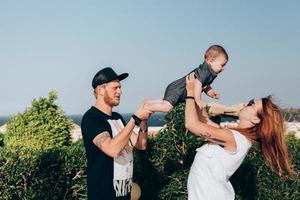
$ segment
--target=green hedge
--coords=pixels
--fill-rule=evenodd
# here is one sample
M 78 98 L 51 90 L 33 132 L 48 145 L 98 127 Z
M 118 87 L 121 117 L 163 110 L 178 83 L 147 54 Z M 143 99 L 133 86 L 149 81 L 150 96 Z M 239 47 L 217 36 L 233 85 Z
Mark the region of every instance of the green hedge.
M 44 150 L 23 149 L 12 151 L 5 148 L 0 148 L 0 199 L 11 200 L 19 200 L 23 199 L 42 200 L 81 199 L 86 199 L 85 153 L 82 142 L 67 147 L 55 148 Z
M 47 148 L 33 148 L 28 145 L 33 137 L 23 137 L 20 132 L 15 131 L 15 133 L 20 134 L 23 140 L 28 140 L 23 147 L 22 142 L 9 139 L 14 136 L 5 135 L 4 147 L 0 147 L 0 199 L 11 200 L 37 200 L 86 199 L 86 176 L 85 169 L 86 163 L 84 147 L 82 141 L 71 145 L 43 145 Z M 149 139 L 148 148 L 146 151 L 134 151 L 134 181 L 140 185 L 142 190 L 142 199 L 179 199 L 187 199 L 187 179 L 189 170 L 195 154 L 195 149 L 204 143 L 204 141 L 186 131 L 183 122 L 184 108 L 182 105 L 177 107 L 174 111 L 166 115 L 167 128 L 162 131 L 154 138 Z M 275 174 L 269 170 L 264 163 L 260 152 L 255 145 L 250 151 L 244 162 L 231 179 L 233 185 L 236 193 L 236 199 L 297 199 L 300 195 L 300 183 L 299 178 L 282 180 Z M 293 163 L 298 174 L 300 165 L 300 141 L 290 134 L 286 139 Z M 46 134 L 44 140 L 48 137 L 65 135 L 64 130 L 60 133 L 59 131 L 52 135 Z M 68 127 L 68 120 L 61 124 Z
M 176 199 L 180 200 L 187 199 L 187 179 L 190 167 L 194 157 L 196 148 L 200 147 L 204 141 L 188 132 L 184 129 L 184 105 L 176 107 L 174 111 L 166 115 L 167 127 L 154 138 L 149 141 L 148 150 L 144 152 L 135 152 L 135 181 L 142 187 L 142 199 Z M 231 181 L 235 189 L 236 195 L 236 199 L 276 199 L 284 200 L 299 199 L 300 193 L 300 183 L 299 176 L 292 179 L 286 178 L 282 180 L 265 165 L 263 159 L 262 155 L 258 147 L 254 145 L 249 152 L 245 160 L 241 166 L 231 178 Z M 285 137 L 296 172 L 299 174 L 300 168 L 300 140 L 295 138 L 292 134 Z
M 71 145 L 70 138 L 70 131 L 73 126 L 72 121 L 65 116 L 63 111 L 60 107 L 56 105 L 57 95 L 55 92 L 50 92 L 48 96 L 33 100 L 32 105 L 23 112 L 18 114 L 9 120 L 7 124 L 7 129 L 0 138 L 0 199 L 10 200 L 29 199 L 34 199 L 38 200 L 45 199 L 86 199 L 85 158 L 84 148 L 82 142 Z

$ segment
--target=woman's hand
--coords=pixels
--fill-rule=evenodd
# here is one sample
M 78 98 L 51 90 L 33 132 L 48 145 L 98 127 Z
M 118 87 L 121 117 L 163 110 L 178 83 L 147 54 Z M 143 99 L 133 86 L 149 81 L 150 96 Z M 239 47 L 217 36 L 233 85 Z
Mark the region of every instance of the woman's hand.
M 186 84 L 187 96 L 194 96 L 195 79 L 195 73 L 194 72 L 190 73 L 190 74 L 186 76 Z

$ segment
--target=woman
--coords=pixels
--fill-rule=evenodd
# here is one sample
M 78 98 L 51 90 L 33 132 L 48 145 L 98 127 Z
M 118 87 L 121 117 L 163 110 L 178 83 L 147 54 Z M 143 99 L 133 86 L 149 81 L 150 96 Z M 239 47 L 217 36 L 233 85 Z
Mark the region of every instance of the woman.
M 283 135 L 284 131 L 283 126 L 283 119 L 279 107 L 275 105 L 269 97 L 250 101 L 239 113 L 239 119 L 237 128 L 231 129 L 223 129 L 206 118 L 196 110 L 197 108 L 194 99 L 194 87 L 195 79 L 193 74 L 189 74 L 186 78 L 186 85 L 187 93 L 185 113 L 185 124 L 186 128 L 195 135 L 204 137 L 209 142 L 196 150 L 197 151 L 188 178 L 188 199 L 191 200 L 221 200 L 230 200 L 234 199 L 235 195 L 234 191 L 229 179 L 241 164 L 253 142 L 257 142 L 261 148 L 265 161 L 270 168 L 280 176 L 284 171 L 291 177 L 293 172 L 289 163 L 287 150 L 284 142 Z

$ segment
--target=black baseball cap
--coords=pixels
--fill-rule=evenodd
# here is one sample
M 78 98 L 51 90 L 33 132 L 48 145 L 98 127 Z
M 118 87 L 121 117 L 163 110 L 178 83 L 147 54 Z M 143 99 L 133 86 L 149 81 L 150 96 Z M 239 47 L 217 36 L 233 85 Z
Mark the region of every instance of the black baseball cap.
M 107 67 L 103 69 L 96 73 L 92 81 L 92 85 L 94 89 L 99 85 L 101 85 L 105 83 L 107 83 L 114 80 L 120 80 L 120 81 L 126 78 L 130 74 L 126 73 L 123 73 L 119 75 L 117 75 L 113 69 L 109 67 Z

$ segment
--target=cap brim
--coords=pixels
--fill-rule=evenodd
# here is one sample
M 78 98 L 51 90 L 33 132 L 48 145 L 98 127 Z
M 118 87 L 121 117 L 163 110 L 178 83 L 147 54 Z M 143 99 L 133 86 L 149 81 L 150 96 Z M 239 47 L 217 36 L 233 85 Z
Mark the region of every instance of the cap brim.
M 129 74 L 127 73 L 122 73 L 124 74 L 120 74 L 119 77 L 118 75 L 116 79 L 121 81 L 122 80 L 123 80 L 128 77 Z

